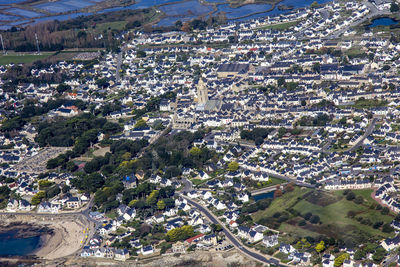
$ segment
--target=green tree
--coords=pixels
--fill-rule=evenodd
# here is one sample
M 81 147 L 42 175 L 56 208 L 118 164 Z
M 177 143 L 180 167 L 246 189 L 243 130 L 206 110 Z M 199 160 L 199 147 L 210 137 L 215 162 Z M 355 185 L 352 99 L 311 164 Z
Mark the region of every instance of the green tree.
M 235 161 L 233 161 L 229 163 L 228 166 L 228 171 L 233 172 L 237 171 L 239 168 L 239 164 Z
M 143 119 L 139 119 L 136 123 L 134 127 L 136 129 L 140 129 L 148 127 L 148 126 L 144 120 Z
M 319 4 L 317 3 L 319 2 L 315 1 L 311 4 L 311 8 L 317 8 Z
M 200 156 L 201 152 L 201 149 L 197 147 L 193 146 L 195 147 L 192 147 L 189 151 L 190 155 L 194 156 L 195 157 L 196 157 Z
M 138 58 L 142 58 L 146 57 L 146 52 L 141 50 L 137 51 L 137 56 Z
M 386 233 L 390 233 L 394 231 L 394 230 L 389 223 L 385 223 L 387 224 L 384 224 L 382 228 L 382 232 Z
M 354 259 L 357 260 L 361 260 L 366 256 L 366 252 L 364 250 L 360 249 L 359 249 L 355 252 L 354 257 Z
M 346 259 L 349 259 L 349 255 L 350 254 L 344 253 L 334 259 L 334 266 L 337 267 L 341 266 Z
M 362 196 L 358 196 L 354 199 L 354 203 L 358 204 L 359 205 L 363 203 L 364 201 L 363 197 Z
M 376 263 L 380 263 L 385 256 L 386 254 L 386 250 L 382 247 L 380 247 L 376 249 L 374 254 L 373 254 L 372 258 Z
M 159 200 L 157 203 L 157 206 L 159 210 L 164 210 L 166 206 L 165 202 L 163 200 Z
M 34 195 L 31 200 L 31 204 L 33 205 L 37 205 L 41 203 L 42 199 L 45 198 L 45 193 L 44 191 L 40 191 Z
M 346 198 L 348 201 L 354 200 L 355 198 L 356 197 L 354 192 L 351 191 L 347 193 Z
M 52 183 L 54 182 L 52 182 L 48 180 L 39 180 L 38 185 L 39 183 L 39 189 L 44 189 L 49 187 L 54 184 Z
M 151 206 L 155 205 L 157 203 L 157 199 L 159 192 L 158 190 L 153 190 L 149 195 L 146 200 L 147 204 Z
M 325 243 L 322 239 L 315 247 L 315 250 L 319 253 L 320 253 L 325 250 Z
M 391 4 L 390 11 L 394 13 L 399 11 L 399 6 L 396 2 L 392 2 Z
M 195 235 L 193 227 L 189 225 L 184 225 L 184 226 L 173 229 L 167 232 L 166 237 L 168 240 L 166 241 L 170 241 L 175 242 L 181 240 L 185 240 Z
M 381 209 L 381 214 L 384 215 L 388 215 L 390 211 L 387 207 L 383 207 L 382 211 Z

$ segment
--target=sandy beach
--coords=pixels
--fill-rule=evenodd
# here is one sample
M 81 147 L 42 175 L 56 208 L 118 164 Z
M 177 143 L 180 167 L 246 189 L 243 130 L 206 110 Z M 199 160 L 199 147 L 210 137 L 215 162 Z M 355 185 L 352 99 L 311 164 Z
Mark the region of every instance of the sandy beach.
M 46 225 L 53 230 L 53 234 L 44 234 L 41 241 L 43 244 L 38 250 L 33 253 L 37 257 L 50 260 L 67 256 L 72 254 L 79 250 L 83 244 L 80 242 L 85 240 L 85 235 L 86 226 L 78 221 L 54 221 L 56 222 Z

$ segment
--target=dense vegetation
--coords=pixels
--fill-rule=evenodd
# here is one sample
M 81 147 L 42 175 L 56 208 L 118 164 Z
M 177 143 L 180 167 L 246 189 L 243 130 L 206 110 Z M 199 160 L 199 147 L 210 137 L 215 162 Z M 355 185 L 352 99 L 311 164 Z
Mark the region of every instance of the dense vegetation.
M 67 104 L 74 105 L 81 109 L 84 109 L 86 105 L 83 101 L 79 100 L 73 100 L 57 99 L 55 100 L 50 100 L 47 102 L 40 105 L 34 102 L 29 100 L 25 103 L 23 108 L 19 115 L 11 118 L 5 121 L 1 127 L 1 131 L 5 132 L 9 132 L 9 131 L 21 129 L 29 119 L 35 116 L 42 115 L 63 105 Z
M 274 130 L 273 128 L 254 128 L 254 129 L 250 131 L 248 130 L 242 130 L 240 134 L 241 138 L 243 139 L 255 141 L 255 143 L 257 146 L 262 144 L 264 141 L 264 140 L 268 135 L 268 134 Z
M 117 49 L 118 45 L 118 39 L 114 38 L 121 33 L 121 30 L 104 28 L 103 32 L 99 32 L 96 36 L 96 28 L 98 24 L 110 23 L 120 21 L 127 21 L 124 30 L 137 28 L 150 21 L 153 16 L 155 11 L 152 9 L 143 9 L 139 10 L 123 10 L 115 12 L 110 12 L 88 16 L 82 16 L 66 21 L 60 21 L 56 20 L 30 25 L 25 28 L 19 29 L 15 27 L 3 33 L 4 44 L 7 49 L 11 49 L 17 52 L 36 51 L 35 34 L 38 36 L 40 49 L 43 51 L 58 51 L 67 48 L 94 48 L 92 47 Z M 100 34 L 104 35 L 100 38 L 97 38 Z
M 332 120 L 332 118 L 328 115 L 324 113 L 320 113 L 320 114 L 313 118 L 309 116 L 304 116 L 299 120 L 298 124 L 301 126 L 324 126 Z

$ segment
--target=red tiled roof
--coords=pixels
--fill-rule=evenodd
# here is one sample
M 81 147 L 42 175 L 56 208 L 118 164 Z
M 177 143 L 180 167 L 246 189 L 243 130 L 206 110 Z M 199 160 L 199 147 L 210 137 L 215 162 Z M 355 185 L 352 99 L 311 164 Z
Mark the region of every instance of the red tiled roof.
M 197 235 L 186 240 L 185 242 L 190 243 L 196 240 L 197 239 L 198 239 L 204 236 L 204 234 L 201 234 Z

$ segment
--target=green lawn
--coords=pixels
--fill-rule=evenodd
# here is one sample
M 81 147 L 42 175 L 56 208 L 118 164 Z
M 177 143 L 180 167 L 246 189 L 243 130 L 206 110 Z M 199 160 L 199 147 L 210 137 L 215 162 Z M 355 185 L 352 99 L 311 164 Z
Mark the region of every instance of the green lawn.
M 290 261 L 288 258 L 288 255 L 281 252 L 278 253 L 273 256 L 279 259 L 284 263 L 286 263 Z
M 298 24 L 299 24 L 300 21 L 292 21 L 294 22 L 289 22 L 276 24 L 268 25 L 260 27 L 259 29 L 263 29 L 280 30 L 286 30 Z
M 372 189 L 358 190 L 352 190 L 356 196 L 361 195 L 364 199 L 364 204 L 357 204 L 352 201 L 348 201 L 343 195 L 343 191 L 330 192 L 316 191 L 311 191 L 311 189 L 302 189 L 296 186 L 294 191 L 285 194 L 281 197 L 274 199 L 269 208 L 257 212 L 252 215 L 253 221 L 257 222 L 261 219 L 271 218 L 277 212 L 289 214 L 289 220 L 280 224 L 278 230 L 287 234 L 286 238 L 292 239 L 298 237 L 323 235 L 345 240 L 352 240 L 362 242 L 372 239 L 377 240 L 393 236 L 393 233 L 384 233 L 379 229 L 375 229 L 371 226 L 377 222 L 390 223 L 393 219 L 393 214 L 382 215 L 380 210 L 370 209 L 371 204 L 378 204 L 375 200 L 371 198 Z M 289 212 L 291 208 L 299 213 L 303 215 L 309 212 L 320 217 L 322 224 L 312 224 L 309 222 L 304 226 L 298 226 L 298 222 L 303 219 L 294 215 Z M 362 218 L 363 222 L 368 219 L 371 223 L 370 225 L 363 224 L 356 218 Z M 350 217 L 347 216 L 349 211 L 355 212 L 355 217 Z
M 46 52 L 39 55 L 33 54 L 22 54 L 20 55 L 16 53 L 9 54 L 0 56 L 0 65 L 12 64 L 25 63 L 31 63 L 35 61 L 47 58 L 52 55 L 54 54 L 52 53 L 46 53 Z
M 262 218 L 265 217 L 269 217 L 273 216 L 274 213 L 282 211 L 286 208 L 291 206 L 295 204 L 298 200 L 296 198 L 301 197 L 306 193 L 310 191 L 310 189 L 302 188 L 296 186 L 294 191 L 284 194 L 282 197 L 276 198 L 266 210 L 261 210 L 257 212 L 252 215 L 253 221 L 257 221 Z
M 270 181 L 272 182 L 267 185 L 270 186 L 284 183 L 287 181 L 278 178 L 272 177 L 270 177 Z
M 127 21 L 115 21 L 113 22 L 109 22 L 98 24 L 96 26 L 94 30 L 96 34 L 100 34 L 104 32 L 104 31 L 116 29 L 114 30 L 122 30 L 124 29 L 126 24 L 127 24 Z
M 196 186 L 204 183 L 208 180 L 195 179 L 191 179 L 191 181 L 195 187 Z
M 355 194 L 356 196 L 361 195 L 364 199 L 366 204 L 370 205 L 373 204 L 379 204 L 373 199 L 372 199 L 371 195 L 373 191 L 372 189 L 362 189 L 360 190 L 352 190 Z M 343 196 L 343 194 L 344 190 L 339 190 L 334 192 L 337 196 Z

